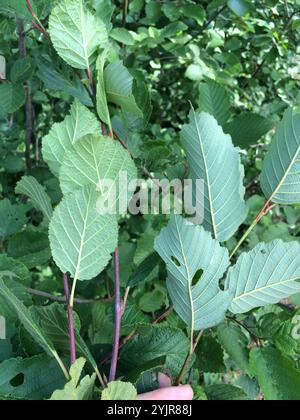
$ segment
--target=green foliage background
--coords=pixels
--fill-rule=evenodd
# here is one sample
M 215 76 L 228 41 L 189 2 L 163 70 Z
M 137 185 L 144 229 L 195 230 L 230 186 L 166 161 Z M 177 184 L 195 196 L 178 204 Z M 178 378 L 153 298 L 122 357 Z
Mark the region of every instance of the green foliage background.
M 287 108 L 299 106 L 300 56 L 300 2 L 296 0 L 172 1 L 130 0 L 125 14 L 123 1 L 90 0 L 85 2 L 94 16 L 106 26 L 111 44 L 109 55 L 112 61 L 119 56 L 130 73 L 121 74 L 126 78 L 134 77 L 133 89 L 126 104 L 110 96 L 112 123 L 115 131 L 126 142 L 140 174 L 146 180 L 149 173 L 158 178 L 185 178 L 189 168 L 180 139 L 180 132 L 192 107 L 210 113 L 232 138 L 234 145 L 239 147 L 245 174 L 246 200 L 248 215 L 238 234 L 224 243 L 232 251 L 265 202 L 259 183 L 259 176 L 270 141 Z M 48 235 L 48 225 L 54 207 L 61 201 L 62 193 L 58 181 L 42 159 L 42 140 L 54 125 L 66 119 L 74 100 L 92 109 L 93 101 L 86 91 L 91 87 L 84 71 L 72 68 L 58 55 L 49 39 L 32 27 L 33 19 L 24 1 L 0 0 L 0 55 L 5 58 L 7 78 L 0 83 L 0 286 L 0 314 L 6 318 L 7 338 L 0 341 L 0 399 L 49 399 L 55 390 L 54 399 L 65 399 L 72 393 L 79 399 L 100 398 L 100 385 L 93 374 L 96 366 L 107 375 L 113 336 L 113 269 L 111 264 L 92 281 L 78 283 L 75 324 L 78 353 L 88 361 L 80 359 L 71 374 L 73 385 L 67 382 L 52 355 L 67 367 L 69 355 L 67 324 L 62 276 L 51 256 Z M 230 315 L 216 328 L 206 330 L 191 362 L 189 380 L 196 389 L 196 399 L 223 400 L 272 399 L 279 400 L 300 399 L 300 341 L 291 333 L 299 321 L 300 295 L 294 295 L 291 299 L 244 314 Z M 134 384 L 139 392 L 156 388 L 155 374 L 162 370 L 176 380 L 189 350 L 188 328 L 174 311 L 169 311 L 161 323 L 156 322 L 171 304 L 167 289 L 165 265 L 154 252 L 154 241 L 168 220 L 163 216 L 139 216 L 121 218 L 119 236 L 122 294 L 127 286 L 131 288 L 122 322 L 122 340 L 118 376 Z M 300 208 L 296 205 L 289 207 L 276 206 L 253 230 L 240 251 L 249 251 L 262 242 L 270 242 L 279 238 L 285 242 L 300 241 Z M 48 31 L 48 17 L 56 1 L 35 0 L 32 4 L 40 22 Z M 29 186 L 19 183 L 24 175 L 32 177 L 44 188 L 34 186 L 35 193 L 43 197 L 42 206 L 27 198 L 34 181 Z M 114 62 L 104 73 L 104 81 L 98 80 L 98 91 L 105 82 L 112 85 L 121 70 Z M 116 384 L 111 396 L 123 394 L 122 384 Z M 25 306 L 21 316 L 15 309 L 17 298 Z M 28 126 L 28 113 L 32 115 L 33 129 Z M 95 58 L 91 58 L 94 75 L 96 80 Z M 79 383 L 83 368 L 87 376 Z M 105 111 L 101 121 L 109 123 Z M 147 93 L 148 89 L 151 93 L 151 105 Z M 133 389 L 126 389 L 132 398 Z

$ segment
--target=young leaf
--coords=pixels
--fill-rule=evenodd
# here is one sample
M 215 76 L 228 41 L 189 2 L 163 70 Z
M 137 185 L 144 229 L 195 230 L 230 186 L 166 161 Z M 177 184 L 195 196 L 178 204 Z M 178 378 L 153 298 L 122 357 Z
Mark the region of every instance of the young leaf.
M 91 399 L 93 393 L 95 382 L 96 376 L 94 375 L 91 377 L 86 375 L 79 383 L 86 362 L 84 358 L 80 358 L 73 364 L 70 370 L 70 374 L 71 380 L 65 386 L 63 390 L 58 390 L 54 392 L 50 400 L 62 401 L 86 401 Z
M 55 210 L 50 225 L 49 236 L 50 234 L 50 243 L 53 257 L 60 270 L 65 273 L 69 272 L 75 280 L 90 280 L 99 274 L 106 267 L 111 257 L 111 253 L 116 249 L 118 238 L 118 229 L 116 217 L 111 215 L 103 215 L 99 214 L 96 207 L 99 196 L 94 186 L 91 185 L 66 196 Z
M 16 194 L 23 194 L 31 199 L 34 206 L 43 213 L 45 217 L 47 222 L 49 223 L 51 219 L 53 211 L 50 198 L 47 194 L 43 186 L 39 184 L 39 183 L 34 177 L 30 176 L 24 176 L 17 184 L 15 190 Z
M 101 400 L 112 400 L 116 401 L 125 400 L 136 400 L 137 396 L 137 392 L 134 386 L 130 383 L 123 382 L 119 381 L 114 381 L 116 382 L 111 382 L 108 386 L 102 393 Z
M 60 183 L 63 193 L 67 194 L 87 185 L 93 185 L 94 189 L 104 194 L 105 184 L 103 188 L 102 180 L 111 180 L 117 188 L 116 200 L 119 197 L 120 191 L 118 179 L 121 171 L 126 172 L 129 183 L 137 178 L 137 171 L 134 163 L 129 154 L 118 141 L 114 141 L 110 138 L 99 135 L 95 136 L 89 135 L 76 144 L 67 154 L 62 165 L 60 176 Z M 128 199 L 130 199 L 134 191 L 128 194 Z M 124 186 L 123 183 L 120 187 L 127 187 L 128 183 Z
M 300 400 L 300 373 L 291 360 L 281 355 L 279 351 L 271 347 L 261 349 L 257 348 L 252 350 L 250 356 L 250 364 L 252 372 L 257 378 L 266 400 L 280 400 L 278 401 Z
M 167 228 L 163 229 L 156 241 L 155 248 L 167 265 L 168 274 L 167 287 L 176 311 L 192 330 L 199 330 L 212 327 L 222 322 L 231 302 L 232 296 L 230 290 L 222 291 L 219 287 L 219 283 L 229 264 L 229 258 L 228 251 L 220 246 L 218 242 L 212 239 L 210 234 L 201 227 L 189 223 L 180 216 L 172 216 Z
M 205 113 L 196 113 L 192 110 L 190 116 L 190 123 L 184 126 L 181 135 L 182 141 L 191 170 L 192 180 L 203 179 L 205 184 L 204 199 L 204 228 L 212 233 L 213 237 L 221 242 L 225 241 L 231 237 L 245 219 L 247 215 L 247 209 L 244 200 L 244 191 L 243 182 L 244 170 L 241 164 L 238 150 L 234 148 L 230 136 L 226 135 L 213 117 Z
M 77 100 L 72 104 L 70 115 L 66 117 L 64 121 L 58 124 L 54 124 L 50 132 L 43 140 L 43 148 L 42 146 L 43 157 L 46 162 L 55 176 L 59 175 L 60 168 L 65 156 L 65 153 L 80 139 L 86 135 L 95 133 L 98 130 L 100 130 L 100 125 L 95 116 Z
M 267 244 L 261 243 L 255 247 L 252 251 L 242 254 L 239 258 L 236 265 L 229 270 L 225 285 L 234 291 L 234 297 L 230 309 L 234 313 L 245 313 L 255 308 L 276 303 L 283 299 L 300 292 L 300 260 L 300 245 L 296 242 L 284 243 L 280 239 Z
M 97 95 L 97 110 L 100 120 L 109 126 L 111 130 L 111 123 L 106 94 L 105 87 L 104 74 L 104 70 L 106 59 L 108 52 L 107 48 L 103 53 L 99 55 L 96 66 L 98 74 Z
M 134 97 L 133 92 L 133 83 L 134 79 L 126 68 L 121 61 L 117 61 L 110 64 L 105 68 L 104 73 L 104 79 L 105 87 L 106 91 L 107 101 L 121 107 L 123 112 L 127 112 L 143 119 L 143 113 L 139 108 Z
M 49 21 L 49 32 L 54 46 L 59 55 L 71 66 L 78 69 L 89 69 L 95 60 L 97 51 L 99 47 L 104 48 L 108 41 L 108 37 L 106 28 L 103 22 L 98 18 L 90 13 L 84 4 L 83 0 L 63 0 L 56 5 L 51 14 Z
M 46 338 L 41 330 L 32 317 L 30 312 L 24 305 L 10 290 L 5 284 L 1 278 L 0 281 L 0 294 L 15 311 L 18 315 L 20 321 L 23 325 L 26 330 L 36 342 L 38 344 L 44 349 L 47 354 L 55 358 L 55 359 L 61 368 L 65 376 L 68 378 L 68 374 L 64 365 L 59 356 L 57 352 L 50 341 Z
M 264 162 L 261 178 L 261 187 L 267 199 L 277 204 L 300 204 L 300 114 L 289 108 L 286 112 L 274 138 Z
M 212 80 L 204 83 L 199 84 L 199 98 L 198 103 L 199 111 L 206 112 L 213 116 L 218 122 L 222 126 L 227 123 L 230 117 L 230 100 L 229 95 L 224 87 L 218 83 Z

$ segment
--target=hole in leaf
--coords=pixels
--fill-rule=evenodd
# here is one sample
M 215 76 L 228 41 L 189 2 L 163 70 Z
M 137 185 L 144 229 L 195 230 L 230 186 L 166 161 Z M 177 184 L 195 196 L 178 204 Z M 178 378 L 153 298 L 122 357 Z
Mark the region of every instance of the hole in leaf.
M 204 272 L 202 269 L 199 269 L 194 276 L 192 282 L 192 286 L 195 286 L 200 280 Z
M 172 256 L 171 259 L 175 264 L 177 267 L 180 267 L 181 265 L 179 261 L 176 257 Z
M 18 387 L 24 384 L 25 378 L 24 374 L 22 373 L 19 374 L 13 378 L 10 382 L 11 386 L 16 387 Z
M 262 255 L 266 255 L 267 254 L 266 250 L 262 250 L 260 251 Z

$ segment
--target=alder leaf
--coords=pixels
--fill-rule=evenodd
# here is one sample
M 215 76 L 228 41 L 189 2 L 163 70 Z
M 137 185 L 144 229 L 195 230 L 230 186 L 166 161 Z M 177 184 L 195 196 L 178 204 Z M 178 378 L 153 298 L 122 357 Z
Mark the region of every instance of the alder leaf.
M 24 227 L 28 219 L 26 215 L 28 208 L 26 205 L 22 205 L 12 204 L 8 199 L 4 199 L 0 201 L 0 238 L 5 238 L 14 234 Z
M 97 17 L 91 14 L 91 13 L 84 4 L 83 0 L 62 0 L 53 8 L 49 21 L 49 31 L 54 47 L 61 58 L 74 68 L 81 69 L 90 69 L 96 58 L 96 54 L 99 47 L 104 48 L 108 41 L 108 36 L 106 28 L 103 22 Z
M 296 242 L 285 243 L 280 240 L 276 240 L 267 244 L 261 243 L 248 253 L 243 253 L 239 258 L 235 266 L 230 268 L 226 281 L 226 286 L 234 291 L 234 297 L 230 309 L 234 313 L 245 313 L 255 308 L 280 302 L 283 299 L 300 292 L 300 244 Z
M 86 361 L 84 358 L 80 358 L 70 367 L 70 375 L 71 379 L 65 386 L 63 390 L 58 390 L 54 392 L 50 400 L 63 401 L 85 401 L 90 400 L 93 394 L 96 376 L 94 374 L 92 377 L 86 376 L 80 381 Z
M 106 94 L 105 88 L 104 73 L 104 69 L 107 56 L 108 52 L 107 48 L 103 53 L 99 55 L 96 66 L 98 74 L 97 95 L 97 110 L 100 120 L 109 126 L 111 130 L 111 123 Z
M 2 279 L 0 279 L 0 294 L 17 314 L 20 321 L 23 325 L 26 330 L 41 348 L 49 355 L 53 357 L 57 362 L 61 368 L 65 376 L 68 377 L 68 374 L 64 365 L 57 352 L 50 341 L 46 338 L 44 334 L 33 318 L 30 312 L 20 300 L 13 294 L 11 290 L 7 287 Z
M 8 114 L 12 114 L 16 112 L 20 108 L 24 105 L 25 101 L 25 92 L 23 86 L 21 85 L 9 83 L 2 83 L 0 86 L 0 115 L 5 116 Z
M 99 195 L 94 186 L 90 185 L 65 197 L 55 210 L 50 225 L 49 233 L 52 255 L 59 268 L 65 273 L 69 272 L 75 280 L 90 280 L 99 274 L 106 266 L 111 258 L 111 253 L 115 250 L 118 240 L 118 227 L 116 217 L 111 215 L 101 215 L 96 208 Z
M 229 120 L 230 116 L 230 99 L 229 95 L 224 87 L 218 83 L 213 80 L 209 80 L 208 82 L 202 83 L 199 86 L 199 98 L 198 103 L 199 111 L 206 112 L 213 116 L 218 122 L 222 127 Z
M 115 381 L 110 383 L 106 389 L 104 389 L 102 393 L 101 400 L 112 400 L 116 401 L 125 400 L 129 401 L 136 400 L 137 398 L 137 391 L 133 385 L 131 383 L 118 381 Z
M 257 378 L 266 400 L 291 401 L 291 400 L 298 401 L 300 400 L 300 373 L 293 362 L 284 356 L 277 350 L 271 347 L 264 348 L 258 348 L 252 349 L 250 356 L 250 366 L 253 373 Z
M 228 240 L 237 230 L 248 214 L 244 198 L 245 190 L 243 186 L 244 169 L 241 162 L 238 150 L 234 148 L 230 136 L 225 134 L 214 118 L 206 113 L 196 113 L 192 110 L 190 114 L 190 123 L 184 126 L 181 135 L 182 143 L 187 155 L 187 159 L 190 166 L 192 179 L 195 180 L 204 180 L 204 221 L 203 225 L 205 229 L 211 232 L 214 238 L 221 242 Z M 203 198 L 201 194 L 201 200 L 200 204 L 202 205 Z
M 86 137 L 79 142 L 69 151 L 64 160 L 60 174 L 60 183 L 63 193 L 67 194 L 77 190 L 87 185 L 93 185 L 94 189 L 100 191 L 99 195 L 105 193 L 105 186 L 102 181 L 111 180 L 116 187 L 116 202 L 122 190 L 127 187 L 129 182 L 136 180 L 137 176 L 137 170 L 134 163 L 129 154 L 119 142 L 100 135 L 94 136 L 86 136 Z M 127 183 L 125 180 L 120 186 L 118 181 L 121 171 L 127 174 Z M 133 194 L 135 189 L 135 182 L 131 193 L 128 193 L 126 204 Z
M 47 194 L 43 186 L 39 184 L 39 183 L 34 177 L 30 176 L 24 176 L 17 184 L 15 190 L 16 194 L 23 194 L 31 199 L 34 206 L 43 213 L 45 217 L 47 222 L 49 222 L 52 216 L 53 211 L 50 198 Z
M 287 110 L 272 142 L 264 162 L 260 180 L 262 189 L 266 198 L 271 202 L 278 204 L 300 204 L 300 114 L 292 109 Z
M 60 123 L 54 124 L 50 132 L 43 140 L 42 149 L 43 157 L 53 174 L 58 177 L 61 165 L 64 159 L 66 152 L 80 139 L 86 135 L 95 133 L 98 130 L 100 130 L 100 124 L 93 113 L 92 113 L 77 100 L 76 99 L 71 108 L 70 115 L 66 117 L 64 121 Z
M 167 281 L 167 287 L 176 311 L 192 330 L 206 329 L 217 325 L 224 320 L 225 314 L 230 305 L 232 298 L 232 294 L 229 290 L 221 291 L 219 283 L 229 264 L 229 257 L 227 249 L 221 247 L 217 241 L 212 239 L 211 235 L 200 226 L 196 226 L 188 222 L 180 216 L 172 216 L 168 226 L 162 230 L 155 243 L 155 248 L 167 265 L 168 276 Z
M 133 94 L 133 83 L 134 79 L 126 68 L 121 61 L 117 61 L 110 64 L 105 68 L 104 73 L 104 79 L 105 87 L 106 91 L 107 101 L 121 107 L 123 112 L 127 112 L 143 119 L 143 114 L 136 102 L 135 98 Z

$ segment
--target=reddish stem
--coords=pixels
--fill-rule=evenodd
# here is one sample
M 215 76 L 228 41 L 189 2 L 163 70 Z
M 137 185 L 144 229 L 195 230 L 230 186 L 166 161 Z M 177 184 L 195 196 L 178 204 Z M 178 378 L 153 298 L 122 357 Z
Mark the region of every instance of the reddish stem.
M 122 310 L 122 306 L 120 290 L 120 281 L 119 258 L 119 249 L 117 248 L 114 255 L 114 277 L 115 287 L 115 322 L 114 341 L 112 357 L 110 373 L 109 378 L 109 382 L 113 382 L 116 378 L 117 366 L 119 353 L 120 341 L 121 328 Z
M 64 274 L 63 277 L 65 294 L 66 302 L 68 309 L 68 320 L 69 334 L 70 350 L 71 360 L 71 364 L 74 364 L 76 361 L 76 348 L 75 333 L 74 320 L 73 313 L 73 309 L 70 305 L 70 298 L 69 283 L 68 278 L 66 274 Z

